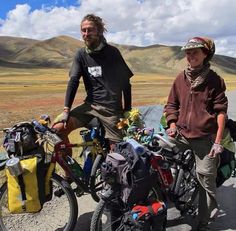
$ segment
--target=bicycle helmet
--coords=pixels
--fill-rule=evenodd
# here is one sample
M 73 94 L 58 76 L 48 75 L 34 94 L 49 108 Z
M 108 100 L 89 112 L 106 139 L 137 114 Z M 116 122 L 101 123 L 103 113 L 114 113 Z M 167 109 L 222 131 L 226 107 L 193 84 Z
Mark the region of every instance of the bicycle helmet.
M 198 48 L 202 48 L 203 50 L 207 55 L 206 59 L 204 60 L 210 61 L 212 58 L 215 52 L 215 44 L 213 40 L 209 38 L 205 37 L 194 37 L 190 39 L 189 39 L 187 43 L 181 49 L 181 50 L 185 50 Z

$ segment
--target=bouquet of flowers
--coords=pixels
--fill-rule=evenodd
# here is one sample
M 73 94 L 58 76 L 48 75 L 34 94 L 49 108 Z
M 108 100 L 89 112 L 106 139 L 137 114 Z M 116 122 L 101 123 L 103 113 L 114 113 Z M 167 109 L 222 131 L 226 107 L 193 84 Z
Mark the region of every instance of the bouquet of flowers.
M 124 118 L 121 118 L 117 125 L 118 129 L 122 129 L 124 136 L 124 140 L 131 138 L 136 139 L 137 139 L 137 135 L 139 131 L 145 127 L 145 124 L 141 117 L 141 113 L 140 113 L 139 109 L 133 109 L 130 111 L 128 111 L 124 113 Z

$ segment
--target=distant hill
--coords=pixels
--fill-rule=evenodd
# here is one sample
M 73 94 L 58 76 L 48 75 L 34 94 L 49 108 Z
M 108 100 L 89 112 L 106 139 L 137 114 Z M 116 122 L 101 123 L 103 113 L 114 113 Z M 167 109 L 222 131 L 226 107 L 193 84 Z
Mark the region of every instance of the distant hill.
M 25 68 L 36 67 L 59 68 L 68 68 L 71 64 L 74 55 L 77 49 L 83 46 L 83 42 L 74 38 L 66 36 L 59 36 L 44 41 L 31 39 L 4 36 L 0 36 L 0 67 L 7 67 L 18 68 L 20 67 Z M 125 59 L 134 72 L 170 74 L 175 73 L 185 67 L 184 53 L 181 51 L 179 46 L 152 45 L 152 46 L 143 47 L 114 44 L 113 45 L 119 48 Z M 212 66 L 218 71 L 232 74 L 236 74 L 236 58 L 219 55 L 215 55 L 212 61 Z

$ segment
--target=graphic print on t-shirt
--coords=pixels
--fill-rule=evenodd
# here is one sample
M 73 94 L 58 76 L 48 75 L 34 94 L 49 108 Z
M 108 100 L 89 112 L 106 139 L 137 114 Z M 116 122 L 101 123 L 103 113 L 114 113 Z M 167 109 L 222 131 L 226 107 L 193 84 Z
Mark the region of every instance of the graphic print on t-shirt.
M 96 66 L 92 67 L 88 67 L 88 72 L 94 77 L 101 77 L 102 75 L 102 70 L 101 66 Z

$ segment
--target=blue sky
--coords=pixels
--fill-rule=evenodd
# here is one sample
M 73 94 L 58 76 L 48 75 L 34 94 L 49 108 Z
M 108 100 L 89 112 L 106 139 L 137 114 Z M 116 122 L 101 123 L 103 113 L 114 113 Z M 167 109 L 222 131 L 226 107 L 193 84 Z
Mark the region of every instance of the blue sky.
M 62 7 L 67 7 L 71 5 L 73 5 L 78 6 L 79 2 L 80 1 L 72 0 L 47 0 L 49 1 L 41 0 L 32 0 L 28 1 L 22 0 L 14 1 L 16 0 L 1 0 L 0 14 L 0 18 L 5 18 L 7 14 L 9 11 L 14 9 L 17 4 L 28 4 L 31 6 L 32 10 L 49 7 L 61 6 Z
M 184 45 L 189 38 L 196 36 L 206 36 L 214 39 L 216 46 L 216 53 L 234 57 L 236 57 L 236 22 L 235 18 L 236 4 L 236 0 L 200 0 L 196 1 L 188 0 L 76 0 L 34 0 L 26 1 L 0 0 L 0 36 L 7 36 L 24 37 L 41 40 L 61 35 L 67 35 L 81 40 L 80 31 L 80 22 L 83 16 L 88 13 L 95 13 L 104 19 L 108 31 L 105 36 L 109 42 L 141 46 L 146 46 L 155 44 L 172 45 Z

